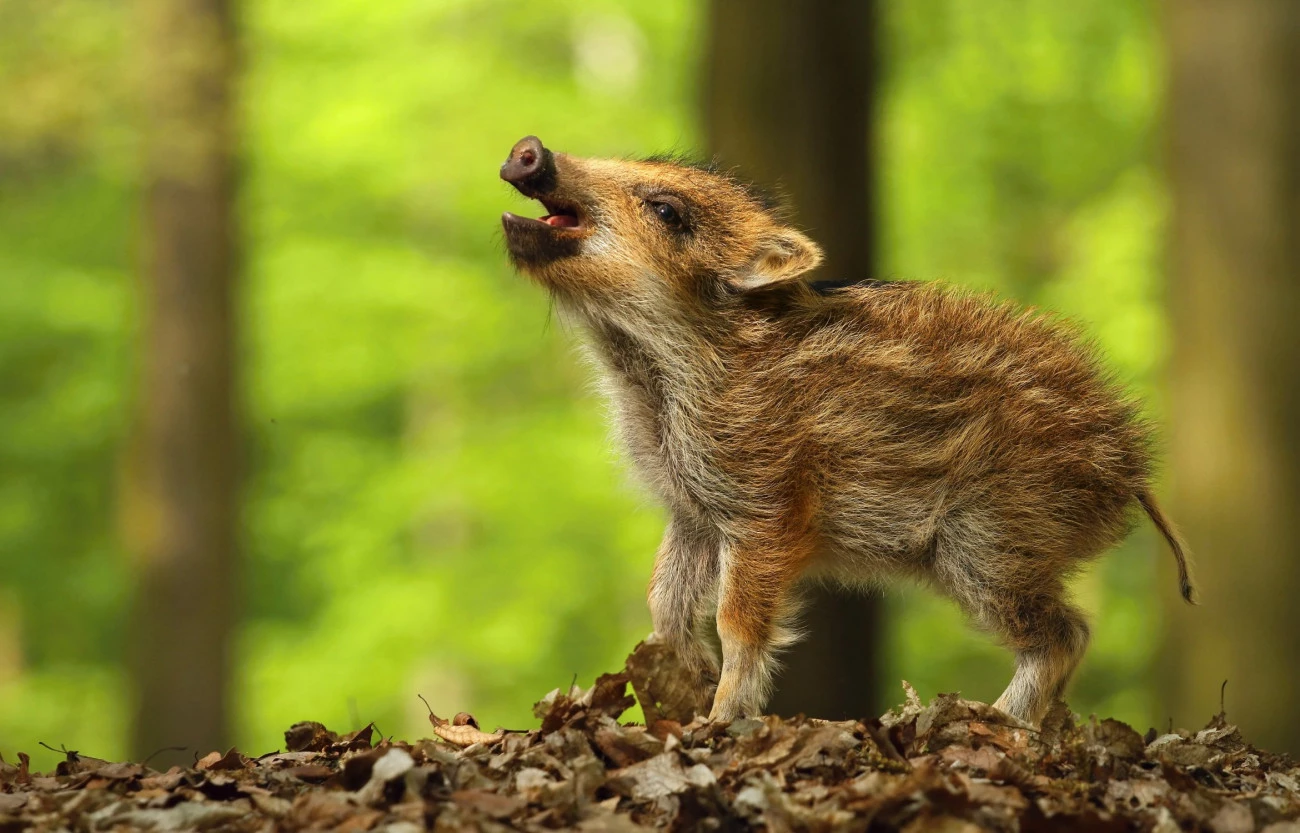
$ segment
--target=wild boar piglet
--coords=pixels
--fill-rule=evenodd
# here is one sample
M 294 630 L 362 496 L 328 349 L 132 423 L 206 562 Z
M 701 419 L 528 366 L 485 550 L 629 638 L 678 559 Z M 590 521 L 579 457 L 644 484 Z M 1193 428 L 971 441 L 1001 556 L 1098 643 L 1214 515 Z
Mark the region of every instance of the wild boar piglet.
M 996 633 L 1016 654 L 1016 671 L 996 706 L 1021 719 L 1036 723 L 1065 687 L 1089 640 L 1086 618 L 1067 600 L 1064 583 L 1073 571 L 1124 538 L 1140 506 L 1167 540 L 1176 559 L 1183 598 L 1193 600 L 1182 545 L 1151 495 L 1152 431 L 1073 329 L 1047 315 L 935 283 L 810 280 L 822 257 L 819 248 L 750 187 L 717 170 L 656 158 L 638 161 L 577 158 L 549 151 L 533 136 L 514 145 L 500 176 L 546 209 L 539 220 L 506 212 L 503 221 L 509 257 L 585 330 L 612 405 L 617 432 L 636 470 L 671 513 L 647 594 L 655 630 L 686 659 L 704 685 L 716 683 L 711 719 L 726 720 L 758 713 L 768 699 L 777 651 L 792 641 L 801 580 L 821 578 L 861 587 L 899 576 L 922 580 L 956 601 L 977 625 Z

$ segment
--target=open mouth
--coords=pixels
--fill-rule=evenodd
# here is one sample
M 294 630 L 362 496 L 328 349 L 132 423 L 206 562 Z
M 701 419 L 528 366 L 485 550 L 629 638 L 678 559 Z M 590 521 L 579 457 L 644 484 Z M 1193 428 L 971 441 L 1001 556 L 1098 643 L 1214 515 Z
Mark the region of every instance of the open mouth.
M 579 204 L 560 195 L 567 193 L 557 166 L 556 155 L 547 150 L 535 136 L 528 136 L 516 143 L 500 171 L 500 178 L 511 185 L 524 196 L 538 200 L 546 211 L 542 216 L 534 218 L 506 212 L 502 217 L 505 240 L 512 261 L 518 266 L 534 270 L 559 260 L 580 254 L 584 239 L 588 236 L 587 219 Z
M 577 254 L 582 240 L 586 237 L 587 227 L 583 216 L 576 204 L 548 196 L 535 198 L 542 204 L 546 214 L 535 218 L 507 212 L 502 217 L 509 252 L 517 264 L 537 266 L 560 258 Z
M 580 218 L 575 207 L 560 203 L 553 203 L 547 200 L 540 200 L 548 213 L 539 218 L 539 221 L 556 228 L 577 228 L 581 226 Z
M 518 222 L 522 221 L 525 225 L 544 225 L 557 229 L 581 229 L 583 225 L 577 206 L 573 204 L 548 198 L 537 198 L 547 213 L 537 218 L 524 217 L 507 212 L 507 216 Z

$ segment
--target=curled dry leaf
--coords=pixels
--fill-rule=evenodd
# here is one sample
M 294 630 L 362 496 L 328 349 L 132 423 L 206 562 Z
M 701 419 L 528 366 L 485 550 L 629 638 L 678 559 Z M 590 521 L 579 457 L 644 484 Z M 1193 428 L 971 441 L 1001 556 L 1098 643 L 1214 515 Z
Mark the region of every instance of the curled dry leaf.
M 4 761 L 3 755 L 0 755 L 0 786 L 10 783 L 16 782 L 21 774 L 26 774 L 26 767 L 20 767 Z
M 214 751 L 198 761 L 194 767 L 198 770 L 242 770 L 246 765 L 247 759 L 233 747 L 224 754 Z
M 375 729 L 374 723 L 370 723 L 360 729 L 339 738 L 332 746 L 341 747 L 341 751 L 356 750 L 369 750 L 372 745 L 372 736 Z
M 661 720 L 670 720 L 683 725 L 708 714 L 711 703 L 711 693 L 699 684 L 699 675 L 686 667 L 676 653 L 654 633 L 638 644 L 627 660 L 626 671 L 638 701 L 641 705 L 648 725 L 652 725 Z
M 499 729 L 493 733 L 486 733 L 475 727 L 467 725 L 453 725 L 449 723 L 433 724 L 433 731 L 439 737 L 448 742 L 462 747 L 466 747 L 476 744 L 491 744 L 503 739 L 506 735 L 505 730 Z
M 435 734 L 444 741 L 462 747 L 467 747 L 476 744 L 489 744 L 497 742 L 506 736 L 505 729 L 499 729 L 493 733 L 485 733 L 478 728 L 477 722 L 470 714 L 463 712 L 459 713 L 450 721 L 439 717 L 430 710 L 429 719 Z

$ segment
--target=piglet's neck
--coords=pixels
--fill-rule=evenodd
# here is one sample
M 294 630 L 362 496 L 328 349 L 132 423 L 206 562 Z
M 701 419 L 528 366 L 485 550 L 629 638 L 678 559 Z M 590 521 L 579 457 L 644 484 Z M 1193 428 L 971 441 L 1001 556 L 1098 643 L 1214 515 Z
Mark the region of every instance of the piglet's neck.
M 667 403 L 680 399 L 687 393 L 698 395 L 721 386 L 725 375 L 725 367 L 715 346 L 677 322 L 648 322 L 639 326 L 604 319 L 587 321 L 593 348 L 609 371 L 621 377 L 625 382 L 654 391 L 658 400 Z

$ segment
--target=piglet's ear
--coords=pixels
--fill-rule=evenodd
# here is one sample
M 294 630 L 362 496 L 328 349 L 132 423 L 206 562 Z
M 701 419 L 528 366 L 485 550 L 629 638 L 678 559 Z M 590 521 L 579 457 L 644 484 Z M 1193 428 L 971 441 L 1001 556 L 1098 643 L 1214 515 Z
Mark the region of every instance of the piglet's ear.
M 762 239 L 753 260 L 747 268 L 732 279 L 733 286 L 744 291 L 759 290 L 794 280 L 818 266 L 824 258 L 820 247 L 805 235 L 791 228 L 779 228 L 769 233 Z

